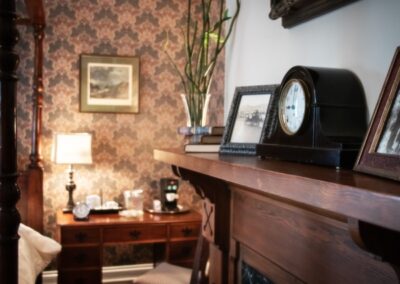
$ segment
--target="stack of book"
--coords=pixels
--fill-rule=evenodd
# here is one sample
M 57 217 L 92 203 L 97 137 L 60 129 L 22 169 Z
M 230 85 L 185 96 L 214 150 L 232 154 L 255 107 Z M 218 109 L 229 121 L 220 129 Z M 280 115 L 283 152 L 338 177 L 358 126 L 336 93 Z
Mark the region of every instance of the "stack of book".
M 186 143 L 184 147 L 185 152 L 219 152 L 220 144 L 221 143 L 224 130 L 224 126 L 206 126 L 204 127 L 182 127 L 178 128 L 178 133 L 187 137 Z

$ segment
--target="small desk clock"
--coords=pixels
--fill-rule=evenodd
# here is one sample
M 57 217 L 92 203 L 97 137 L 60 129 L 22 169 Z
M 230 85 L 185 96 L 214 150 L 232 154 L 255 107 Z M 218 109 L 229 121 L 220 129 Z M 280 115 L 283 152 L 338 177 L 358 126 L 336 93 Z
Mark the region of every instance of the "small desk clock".
M 78 202 L 74 207 L 72 211 L 74 218 L 74 220 L 79 221 L 84 221 L 88 220 L 90 211 L 90 208 L 88 204 L 84 202 Z
M 367 120 L 366 107 L 363 89 L 359 80 L 352 72 L 342 69 L 323 68 L 296 66 L 289 70 L 283 78 L 277 98 L 274 102 L 274 115 L 276 116 L 273 134 L 255 147 L 257 155 L 264 157 L 338 167 L 351 168 L 356 158 L 367 128 Z

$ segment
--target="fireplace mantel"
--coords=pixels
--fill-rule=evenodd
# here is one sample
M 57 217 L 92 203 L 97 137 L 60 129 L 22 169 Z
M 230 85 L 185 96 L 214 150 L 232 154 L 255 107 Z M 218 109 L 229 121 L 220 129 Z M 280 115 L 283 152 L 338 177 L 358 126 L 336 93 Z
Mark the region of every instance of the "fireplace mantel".
M 342 283 L 362 283 L 397 282 L 396 277 L 400 261 L 400 183 L 398 182 L 362 174 L 349 170 L 338 170 L 326 167 L 272 160 L 262 160 L 256 157 L 227 156 L 210 153 L 188 154 L 176 149 L 154 150 L 154 159 L 170 164 L 176 174 L 190 181 L 196 189 L 216 210 L 212 222 L 216 233 L 212 236 L 205 231 L 220 253 L 218 273 L 222 274 L 214 277 L 221 283 L 228 280 L 232 283 L 238 282 L 237 275 L 243 261 L 253 266 L 273 280 L 288 281 L 288 279 L 310 283 L 338 281 Z M 363 273 L 354 273 L 355 269 Z

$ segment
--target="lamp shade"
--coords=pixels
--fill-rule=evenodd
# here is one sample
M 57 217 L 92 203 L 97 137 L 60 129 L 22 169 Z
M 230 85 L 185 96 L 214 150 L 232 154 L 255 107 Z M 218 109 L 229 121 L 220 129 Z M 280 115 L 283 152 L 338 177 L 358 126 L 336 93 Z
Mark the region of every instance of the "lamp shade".
M 92 153 L 91 146 L 92 138 L 91 134 L 87 133 L 57 133 L 54 137 L 52 153 L 52 161 L 58 164 L 92 164 Z

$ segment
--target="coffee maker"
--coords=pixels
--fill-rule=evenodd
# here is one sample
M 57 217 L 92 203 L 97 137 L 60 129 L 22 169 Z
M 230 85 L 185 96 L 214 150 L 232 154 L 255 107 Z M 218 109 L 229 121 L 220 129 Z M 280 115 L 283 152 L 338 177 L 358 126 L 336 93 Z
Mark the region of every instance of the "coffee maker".
M 178 193 L 177 195 L 177 193 L 179 185 L 179 181 L 177 179 L 169 178 L 161 178 L 160 181 L 160 195 L 162 210 L 167 211 L 173 211 L 177 210 Z

